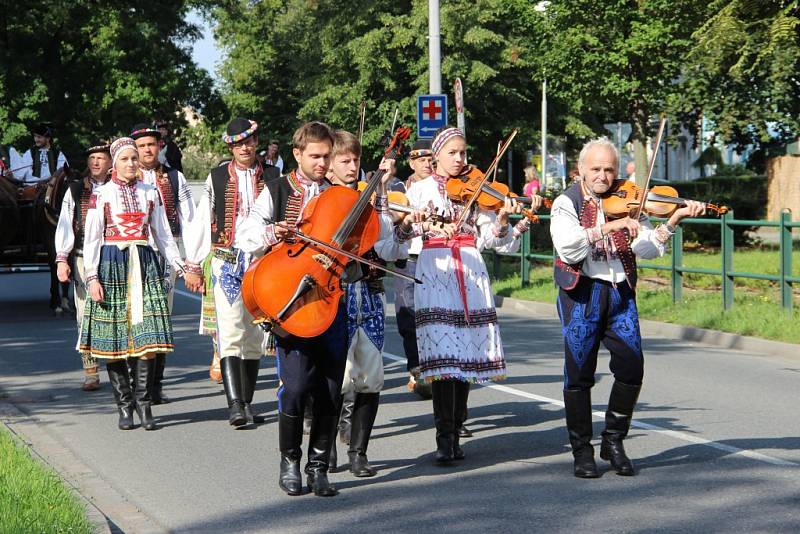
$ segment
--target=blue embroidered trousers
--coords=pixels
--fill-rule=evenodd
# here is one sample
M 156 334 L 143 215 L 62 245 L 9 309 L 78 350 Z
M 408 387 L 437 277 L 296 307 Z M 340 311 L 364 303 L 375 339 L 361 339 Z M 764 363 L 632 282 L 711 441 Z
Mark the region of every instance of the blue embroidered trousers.
M 601 341 L 611 354 L 610 369 L 616 380 L 629 385 L 641 385 L 643 376 L 643 359 L 638 314 L 634 293 L 626 282 L 618 283 L 616 287 L 606 281 L 581 277 L 577 286 L 571 290 L 560 289 L 557 303 L 565 347 L 564 389 L 589 389 L 594 385 L 598 351 Z

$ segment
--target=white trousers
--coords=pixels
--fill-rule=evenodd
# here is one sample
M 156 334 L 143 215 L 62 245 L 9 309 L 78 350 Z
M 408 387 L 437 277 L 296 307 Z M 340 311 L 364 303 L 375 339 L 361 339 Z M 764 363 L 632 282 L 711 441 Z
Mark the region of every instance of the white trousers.
M 253 318 L 247 310 L 239 293 L 234 303 L 229 303 L 227 297 L 218 282 L 214 286 L 214 297 L 216 314 L 218 351 L 220 359 L 231 356 L 235 356 L 245 359 L 258 359 L 265 354 L 265 334 L 260 327 L 252 323 Z M 221 269 L 224 262 L 217 258 L 212 258 L 212 272 L 215 277 L 221 276 Z
M 87 295 L 87 290 L 85 282 L 85 273 L 83 256 L 76 256 L 74 264 L 75 270 L 73 273 L 73 299 L 76 312 L 77 324 L 79 335 L 83 318 Z M 84 369 L 92 369 L 98 366 L 96 359 L 89 354 L 82 354 L 82 363 Z

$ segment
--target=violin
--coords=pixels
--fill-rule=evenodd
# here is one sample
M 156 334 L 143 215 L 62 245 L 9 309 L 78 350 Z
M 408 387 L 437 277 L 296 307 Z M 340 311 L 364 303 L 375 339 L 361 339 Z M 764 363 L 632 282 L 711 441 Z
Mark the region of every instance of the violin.
M 382 178 L 383 170 L 373 175 L 362 194 L 348 187 L 330 187 L 308 202 L 298 222 L 298 228 L 291 231 L 298 239 L 294 242 L 284 241 L 276 245 L 245 272 L 242 287 L 242 295 L 245 305 L 258 324 L 281 335 L 289 334 L 306 338 L 320 335 L 328 329 L 336 317 L 342 292 L 341 280 L 350 261 L 358 261 L 397 274 L 384 267 L 360 257 L 373 247 L 379 236 L 380 224 L 377 214 L 371 205 L 371 198 Z M 383 156 L 388 159 L 394 159 L 410 135 L 410 128 L 399 128 Z
M 414 209 L 410 207 L 410 203 L 407 197 L 403 192 L 397 191 L 389 191 L 387 194 L 387 202 L 390 210 L 402 213 L 412 213 Z M 359 181 L 357 185 L 357 190 L 362 193 L 367 187 L 367 182 Z M 373 201 L 375 196 L 373 192 Z
M 680 197 L 677 190 L 669 186 L 655 186 L 649 189 L 644 189 L 627 180 L 616 180 L 611 189 L 606 193 L 602 199 L 603 210 L 608 218 L 615 219 L 631 216 L 635 216 L 637 211 L 644 211 L 649 215 L 666 218 L 671 216 L 679 207 L 686 205 L 686 199 Z M 729 208 L 723 205 L 717 205 L 705 202 L 706 209 L 714 212 L 718 215 L 722 215 L 728 212 Z
M 464 202 L 480 191 L 477 196 L 476 201 L 483 210 L 498 212 L 504 205 L 507 199 L 512 199 L 520 204 L 530 206 L 533 201 L 528 197 L 518 196 L 509 190 L 507 185 L 497 182 L 488 182 L 484 180 L 485 174 L 475 167 L 470 166 L 466 173 L 458 177 L 449 179 L 446 184 L 446 190 L 450 199 L 455 201 Z M 531 209 L 523 208 L 522 214 L 534 223 L 539 223 L 539 218 Z M 552 201 L 544 199 L 543 206 L 547 208 L 552 207 Z

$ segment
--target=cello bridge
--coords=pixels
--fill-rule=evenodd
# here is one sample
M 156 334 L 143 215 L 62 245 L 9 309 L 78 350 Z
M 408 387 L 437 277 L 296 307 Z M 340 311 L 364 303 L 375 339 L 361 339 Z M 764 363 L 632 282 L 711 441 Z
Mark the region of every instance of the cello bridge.
M 320 253 L 313 256 L 313 259 L 322 265 L 326 270 L 330 269 L 333 265 L 333 259 L 328 256 L 322 253 Z

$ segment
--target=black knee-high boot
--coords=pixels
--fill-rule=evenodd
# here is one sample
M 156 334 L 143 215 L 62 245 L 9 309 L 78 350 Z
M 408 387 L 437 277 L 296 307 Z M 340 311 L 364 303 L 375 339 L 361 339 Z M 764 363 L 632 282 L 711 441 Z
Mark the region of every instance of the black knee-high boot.
M 352 417 L 352 426 L 350 444 L 348 452 L 351 473 L 357 477 L 370 477 L 376 475 L 377 471 L 370 465 L 367 456 L 367 450 L 369 441 L 374 424 L 379 404 L 379 393 L 356 393 Z
M 574 476 L 581 478 L 598 478 L 599 474 L 594 458 L 594 450 L 591 444 L 592 434 L 591 390 L 564 390 L 563 394 L 565 405 L 567 427 L 574 458 Z
M 134 400 L 127 361 L 124 359 L 108 359 L 106 365 L 109 379 L 118 409 L 119 415 L 118 427 L 122 430 L 129 430 L 134 428 L 133 414 L 134 406 Z
M 260 359 L 242 359 L 242 378 L 244 409 L 245 415 L 248 423 L 265 423 L 264 417 L 253 413 L 252 406 L 252 402 L 257 382 L 260 366 Z
M 155 373 L 155 359 L 140 360 L 136 361 L 136 385 L 135 389 L 136 405 L 136 410 L 140 418 L 142 427 L 146 430 L 154 430 L 156 427 L 151 410 L 152 399 L 151 395 Z
M 470 383 L 461 381 L 455 381 L 455 403 L 454 407 L 455 423 L 457 431 L 454 438 L 453 453 L 454 459 L 459 460 L 464 459 L 464 452 L 460 445 L 460 437 L 469 437 L 473 434 L 465 428 L 463 425 L 467 417 L 468 409 L 467 405 L 470 388 Z
M 333 496 L 338 494 L 338 490 L 329 482 L 327 477 L 331 447 L 332 442 L 335 438 L 338 421 L 338 416 L 325 416 L 315 415 L 312 420 L 308 453 L 308 461 L 305 468 L 309 490 L 318 496 Z
M 155 358 L 155 372 L 153 388 L 151 393 L 153 406 L 171 402 L 170 398 L 163 394 L 162 389 L 163 388 L 162 383 L 164 375 L 166 357 L 166 353 L 158 353 Z
M 231 426 L 239 427 L 247 424 L 247 420 L 244 409 L 244 404 L 242 386 L 242 359 L 236 356 L 221 358 L 221 369 L 223 377 L 223 383 L 229 408 L 229 422 Z
M 289 495 L 295 496 L 303 494 L 303 488 L 300 470 L 300 462 L 302 454 L 303 416 L 292 416 L 279 412 L 279 447 L 281 455 L 279 482 L 279 487 Z
M 634 386 L 615 381 L 612 387 L 607 410 L 605 416 L 605 429 L 602 433 L 600 453 L 601 458 L 610 462 L 618 475 L 631 476 L 635 474 L 633 463 L 627 456 L 623 445 L 623 441 L 629 430 L 631 423 L 633 411 L 642 386 Z
M 445 464 L 452 462 L 454 458 L 454 448 L 457 432 L 455 417 L 456 380 L 434 380 L 432 384 L 432 398 L 436 431 L 436 437 L 437 449 L 435 455 L 435 462 Z

